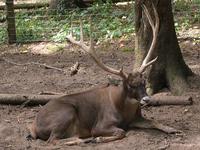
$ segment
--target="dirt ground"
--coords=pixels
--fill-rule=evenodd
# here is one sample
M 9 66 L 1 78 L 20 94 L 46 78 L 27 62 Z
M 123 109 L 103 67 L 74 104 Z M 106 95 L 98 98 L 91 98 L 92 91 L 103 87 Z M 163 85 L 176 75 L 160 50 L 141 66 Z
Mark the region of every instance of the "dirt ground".
M 176 134 L 168 135 L 159 131 L 153 130 L 146 130 L 136 129 L 128 132 L 126 138 L 121 140 L 103 144 L 88 144 L 77 146 L 73 146 L 69 147 L 64 144 L 64 140 L 59 141 L 56 145 L 47 144 L 45 141 L 38 140 L 34 141 L 27 141 L 25 138 L 27 134 L 27 125 L 31 123 L 35 116 L 42 106 L 32 107 L 25 107 L 0 105 L 0 149 L 4 150 L 45 149 L 68 149 L 72 150 L 87 149 L 85 150 L 93 149 L 97 150 L 101 149 L 112 150 L 118 149 L 131 150 L 149 149 L 154 150 L 159 150 L 170 149 L 168 150 L 188 149 L 193 150 L 200 149 L 200 65 L 200 44 L 193 42 L 192 38 L 180 39 L 180 43 L 184 57 L 187 63 L 196 75 L 189 79 L 190 89 L 183 95 L 189 95 L 193 97 L 194 105 L 190 106 L 173 106 L 151 107 L 143 109 L 143 113 L 147 118 L 156 120 L 162 123 L 173 127 L 183 131 L 183 134 Z M 109 75 L 96 66 L 87 54 L 83 53 L 75 48 L 72 49 L 71 46 L 67 45 L 60 51 L 56 53 L 50 54 L 43 53 L 47 43 L 34 43 L 36 44 L 20 45 L 14 45 L 10 46 L 4 45 L 0 45 L 0 50 L 2 54 L 0 58 L 0 93 L 16 93 L 37 94 L 45 92 L 72 93 L 86 89 L 108 82 L 107 79 Z M 133 58 L 134 54 L 132 51 L 128 51 L 133 45 L 133 41 L 127 41 L 125 42 L 114 42 L 103 47 L 102 49 L 107 49 L 100 53 L 99 55 L 105 63 L 116 68 L 123 65 L 126 71 L 131 71 L 133 64 Z M 77 60 L 82 65 L 77 75 L 70 76 L 70 69 Z M 53 69 L 48 69 L 43 66 L 35 65 L 33 64 L 21 65 L 26 63 L 35 62 L 44 63 L 65 70 L 64 72 Z M 123 49 L 124 45 L 127 47 L 122 51 L 119 49 Z

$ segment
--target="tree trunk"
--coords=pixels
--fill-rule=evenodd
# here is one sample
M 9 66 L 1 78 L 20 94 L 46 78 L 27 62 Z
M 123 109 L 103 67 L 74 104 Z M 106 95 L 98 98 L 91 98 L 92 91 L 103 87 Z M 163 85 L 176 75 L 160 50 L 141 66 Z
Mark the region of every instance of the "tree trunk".
M 77 7 L 81 8 L 85 8 L 86 6 L 86 5 L 83 0 L 69 0 L 71 1 L 67 0 L 51 0 L 50 3 L 49 8 L 52 12 L 52 10 L 60 12 L 64 12 L 65 9 L 73 8 Z
M 7 13 L 6 15 L 7 23 L 8 39 L 8 43 L 11 44 L 16 43 L 16 33 L 15 20 L 14 5 L 14 1 L 12 0 L 6 0 L 6 13 Z
M 187 81 L 187 77 L 193 74 L 189 67 L 185 63 L 183 58 L 181 52 L 176 35 L 174 24 L 173 15 L 172 11 L 171 0 L 153 0 L 154 4 L 157 9 L 160 21 L 160 26 L 156 45 L 154 53 L 152 58 L 158 57 L 157 61 L 151 68 L 148 73 L 148 79 L 147 90 L 149 94 L 153 94 L 157 92 L 163 88 L 169 88 L 173 93 L 178 95 L 182 93 L 186 90 L 188 86 Z M 135 12 L 136 16 L 135 23 L 136 34 L 135 62 L 136 62 L 134 67 L 138 67 L 141 63 L 150 46 L 152 39 L 152 31 L 148 21 L 145 15 L 142 11 L 141 4 L 141 0 L 135 0 Z M 153 17 L 153 12 L 151 4 L 151 0 L 146 0 L 145 2 L 148 9 Z

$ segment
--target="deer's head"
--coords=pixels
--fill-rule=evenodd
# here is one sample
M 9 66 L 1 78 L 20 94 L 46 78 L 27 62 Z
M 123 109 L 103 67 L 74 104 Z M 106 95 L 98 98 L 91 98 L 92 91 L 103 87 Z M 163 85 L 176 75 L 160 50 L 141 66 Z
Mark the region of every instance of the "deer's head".
M 90 42 L 89 46 L 84 43 L 83 38 L 83 28 L 82 21 L 80 21 L 80 41 L 76 41 L 73 37 L 72 34 L 72 30 L 69 36 L 67 38 L 70 42 L 75 44 L 79 46 L 84 50 L 89 53 L 98 66 L 99 66 L 104 70 L 112 74 L 114 74 L 121 77 L 122 78 L 124 87 L 127 91 L 130 98 L 134 98 L 138 100 L 142 104 L 148 103 L 150 99 L 146 92 L 145 85 L 145 80 L 143 76 L 144 71 L 157 60 L 157 57 L 153 59 L 151 58 L 154 50 L 157 39 L 157 37 L 159 26 L 159 21 L 158 14 L 153 3 L 152 4 L 152 5 L 155 17 L 155 24 L 147 8 L 144 4 L 142 5 L 143 11 L 149 21 L 151 28 L 152 28 L 153 38 L 151 45 L 146 56 L 143 61 L 141 65 L 138 69 L 134 69 L 131 73 L 128 74 L 124 72 L 122 67 L 120 70 L 119 70 L 109 67 L 102 63 L 98 58 L 94 49 L 94 46 L 92 38 L 90 33 Z

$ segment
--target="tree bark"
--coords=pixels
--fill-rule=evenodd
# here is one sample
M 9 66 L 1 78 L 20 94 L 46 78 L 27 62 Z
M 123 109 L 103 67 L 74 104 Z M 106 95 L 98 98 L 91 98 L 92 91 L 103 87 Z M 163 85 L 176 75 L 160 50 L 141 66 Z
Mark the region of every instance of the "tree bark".
M 178 95 L 183 93 L 188 87 L 187 81 L 187 77 L 193 74 L 189 68 L 184 61 L 181 52 L 178 42 L 175 30 L 172 9 L 171 0 L 154 0 L 153 2 L 157 9 L 160 21 L 160 26 L 158 36 L 158 38 L 153 56 L 152 58 L 158 57 L 157 61 L 151 68 L 148 72 L 148 78 L 147 91 L 149 94 L 153 94 L 157 92 L 163 88 L 169 88 L 173 94 L 177 94 Z M 138 68 L 141 64 L 150 46 L 152 39 L 152 31 L 148 21 L 145 15 L 142 11 L 141 5 L 142 1 L 140 0 L 135 0 L 135 12 L 136 16 L 135 21 L 136 36 L 135 45 L 135 62 L 134 68 Z M 151 4 L 151 0 L 144 0 L 145 4 L 153 17 L 153 12 Z
M 15 20 L 14 5 L 14 1 L 12 0 L 6 0 L 6 15 L 7 23 L 8 39 L 8 43 L 11 44 L 16 43 L 16 33 Z

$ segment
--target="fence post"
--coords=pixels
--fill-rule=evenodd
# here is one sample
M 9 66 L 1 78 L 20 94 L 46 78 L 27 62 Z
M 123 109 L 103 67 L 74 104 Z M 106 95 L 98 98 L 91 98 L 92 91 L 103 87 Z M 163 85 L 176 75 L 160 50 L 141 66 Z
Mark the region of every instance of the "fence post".
M 6 0 L 6 12 L 7 26 L 8 38 L 8 42 L 9 44 L 16 43 L 16 33 L 15 20 L 14 5 L 14 4 L 13 0 Z

